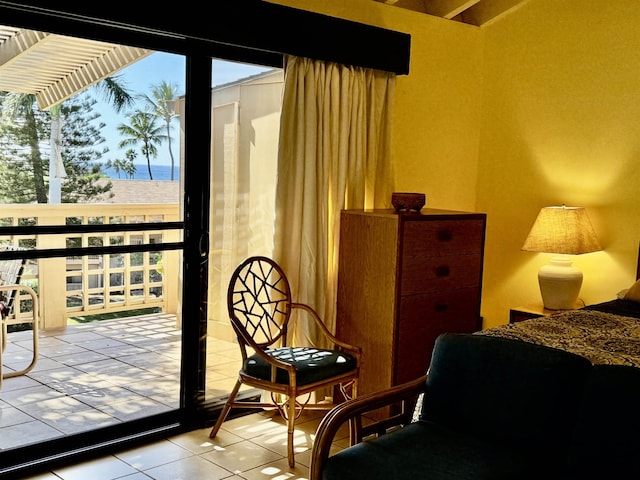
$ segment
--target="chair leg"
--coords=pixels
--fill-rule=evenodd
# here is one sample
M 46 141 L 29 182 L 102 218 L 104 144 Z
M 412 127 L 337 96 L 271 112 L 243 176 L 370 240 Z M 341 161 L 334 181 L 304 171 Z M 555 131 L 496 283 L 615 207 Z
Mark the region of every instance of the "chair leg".
M 225 420 L 234 402 L 242 382 L 238 379 L 224 406 L 216 422 L 209 435 L 209 438 L 215 438 L 222 424 Z
M 295 465 L 294 450 L 294 437 L 296 414 L 296 397 L 290 396 L 287 401 L 288 405 L 287 426 L 287 445 L 288 459 L 289 465 L 292 469 Z
M 1 348 L 2 346 L 2 351 L 4 351 L 6 347 L 6 339 L 8 331 L 7 327 L 7 323 L 4 321 L 2 321 L 2 328 L 3 332 L 2 337 L 2 342 Z
M 339 389 L 342 394 L 345 401 L 350 400 L 357 397 L 357 379 L 354 379 L 345 384 L 339 384 Z

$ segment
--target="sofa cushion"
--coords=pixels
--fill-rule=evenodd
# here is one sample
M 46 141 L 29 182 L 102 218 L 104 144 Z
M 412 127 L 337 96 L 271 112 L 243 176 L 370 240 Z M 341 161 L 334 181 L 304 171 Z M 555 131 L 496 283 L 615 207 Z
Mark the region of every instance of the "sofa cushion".
M 640 416 L 636 411 L 640 406 L 640 368 L 618 365 L 595 365 L 587 381 L 569 457 L 570 470 L 574 479 L 640 479 L 640 444 L 638 437 L 640 430 Z
M 363 442 L 341 451 L 328 458 L 322 474 L 323 480 L 401 480 L 413 479 L 436 480 L 498 480 L 557 479 L 562 478 L 554 468 L 547 468 L 544 458 L 537 458 L 528 450 L 515 443 L 507 444 L 496 444 L 485 439 L 472 437 L 429 422 L 417 422 L 378 438 Z
M 521 449 L 534 452 L 548 460 L 566 463 L 565 458 L 585 379 L 591 368 L 591 363 L 583 357 L 567 352 L 518 340 L 474 334 L 444 334 L 437 339 L 428 375 L 420 419 L 430 421 L 483 440 L 505 445 L 517 445 Z

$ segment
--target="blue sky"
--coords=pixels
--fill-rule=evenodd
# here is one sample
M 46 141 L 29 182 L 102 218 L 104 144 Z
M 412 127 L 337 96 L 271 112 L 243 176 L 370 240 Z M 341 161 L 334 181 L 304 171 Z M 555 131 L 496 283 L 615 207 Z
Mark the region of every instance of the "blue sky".
M 156 85 L 165 81 L 177 86 L 177 91 L 179 96 L 184 94 L 185 84 L 185 56 L 156 52 L 145 58 L 118 72 L 125 85 L 133 95 L 150 94 L 152 85 Z M 120 135 L 116 127 L 122 123 L 127 123 L 126 112 L 116 114 L 112 107 L 102 99 L 96 91 L 89 90 L 91 96 L 99 102 L 94 107 L 101 115 L 99 121 L 106 123 L 106 127 L 102 130 L 102 134 L 107 140 L 109 151 L 102 159 L 103 164 L 108 160 L 125 159 L 125 149 L 120 149 L 117 144 L 120 140 Z M 213 87 L 255 74 L 270 68 L 259 66 L 214 60 L 213 65 Z M 171 165 L 166 143 L 159 148 L 159 154 L 157 158 L 152 160 L 152 165 Z M 179 156 L 178 143 L 178 120 L 175 120 L 172 147 L 174 157 L 177 161 Z M 146 164 L 146 159 L 139 152 L 135 162 L 139 164 Z

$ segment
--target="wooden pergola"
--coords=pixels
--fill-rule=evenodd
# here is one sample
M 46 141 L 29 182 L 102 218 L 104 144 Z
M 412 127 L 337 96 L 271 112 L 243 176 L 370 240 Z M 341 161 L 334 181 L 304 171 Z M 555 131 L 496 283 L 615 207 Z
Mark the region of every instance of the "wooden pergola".
M 30 30 L 0 25 L 0 91 L 30 94 L 35 94 L 40 109 L 46 110 L 154 52 L 145 49 Z

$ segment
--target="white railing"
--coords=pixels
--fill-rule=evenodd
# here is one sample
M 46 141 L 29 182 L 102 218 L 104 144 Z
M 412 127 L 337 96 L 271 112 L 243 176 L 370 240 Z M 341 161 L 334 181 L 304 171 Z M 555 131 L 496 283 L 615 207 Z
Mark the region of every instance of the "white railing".
M 151 307 L 157 307 L 166 313 L 177 313 L 181 251 L 165 251 L 91 255 L 79 257 L 43 258 L 27 261 L 20 283 L 31 287 L 37 292 L 40 311 L 40 328 L 45 329 L 66 327 L 68 317 L 116 312 Z M 4 226 L 33 225 L 108 224 L 170 222 L 179 220 L 179 204 L 12 204 L 0 206 L 0 224 Z M 47 249 L 177 242 L 181 240 L 180 230 L 136 231 L 132 229 L 125 232 L 115 232 L 72 234 L 58 234 L 31 236 L 3 235 L 0 229 L 0 242 L 30 248 Z

